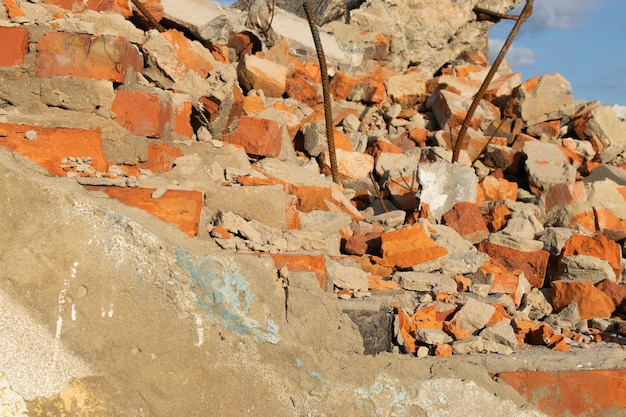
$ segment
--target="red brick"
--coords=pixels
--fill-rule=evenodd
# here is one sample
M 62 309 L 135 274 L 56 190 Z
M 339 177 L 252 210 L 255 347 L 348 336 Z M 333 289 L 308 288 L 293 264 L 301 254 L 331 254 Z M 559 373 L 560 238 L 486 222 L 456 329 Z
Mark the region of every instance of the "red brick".
M 204 78 L 206 77 L 213 68 L 212 63 L 194 47 L 192 41 L 179 31 L 174 29 L 171 29 L 161 34 L 172 46 L 177 63 L 176 67 L 179 74 L 174 77 L 178 80 L 182 80 L 185 73 L 189 70 L 194 72 Z
M 442 330 L 452 337 L 455 340 L 460 340 L 472 337 L 471 333 L 459 326 L 456 320 L 450 321 L 444 321 L 443 323 Z
M 626 313 L 626 286 L 624 285 L 617 284 L 609 280 L 604 280 L 597 284 L 596 288 L 603 292 L 610 297 L 613 302 L 617 307 L 618 312 Z
M 381 240 L 381 233 L 379 232 L 369 233 L 364 235 L 360 233 L 356 232 L 345 241 L 344 248 L 345 253 L 353 255 L 361 255 L 370 254 L 380 256 Z
M 66 176 L 66 172 L 61 168 L 62 160 L 67 157 L 83 157 L 88 156 L 92 158 L 92 167 L 99 172 L 106 172 L 109 164 L 104 155 L 102 148 L 102 136 L 100 130 L 93 130 L 43 127 L 39 126 L 0 123 L 0 145 L 10 149 L 36 162 L 48 171 L 53 176 Z M 25 133 L 30 130 L 35 131 L 37 135 L 35 140 L 26 140 Z
M 522 251 L 512 248 L 491 243 L 487 241 L 482 241 L 478 247 L 478 250 L 487 254 L 510 271 L 518 269 L 524 272 L 525 277 L 533 287 L 543 287 L 546 272 L 550 253 L 544 250 L 534 251 Z
M 577 302 L 579 312 L 582 319 L 610 317 L 616 307 L 609 296 L 594 286 L 590 280 L 579 280 L 571 281 L 561 280 L 552 282 L 551 290 L 553 307 L 557 313 L 572 302 Z
M 401 268 L 405 268 L 434 259 L 441 257 L 448 253 L 446 249 L 437 245 L 427 234 L 421 225 L 416 225 L 389 232 L 382 235 L 382 255 L 385 260 Z
M 229 133 L 222 135 L 221 140 L 228 143 L 242 146 L 248 154 L 257 156 L 276 157 L 280 154 L 282 144 L 283 124 L 272 120 L 249 117 L 244 115 L 240 117 L 238 125 Z
M 478 243 L 487 238 L 489 234 L 488 228 L 477 204 L 469 202 L 458 202 L 447 212 L 442 215 L 443 223 L 447 226 L 452 228 L 464 238 L 474 244 Z
M 605 370 L 561 371 L 521 371 L 500 373 L 496 375 L 497 380 L 508 384 L 526 398 L 528 402 L 534 405 L 548 415 L 556 417 L 575 416 L 610 415 L 621 415 L 626 407 L 626 398 L 623 394 L 626 383 L 626 370 L 621 369 Z
M 173 224 L 192 237 L 197 235 L 203 203 L 203 194 L 197 191 L 175 190 L 167 190 L 160 198 L 152 198 L 153 189 L 139 188 L 98 187 L 92 186 L 87 189 L 103 191 L 112 198 L 116 199 L 127 205 L 139 208 L 163 220 Z
M 173 119 L 173 111 L 171 103 L 167 100 L 162 99 L 159 95 L 147 92 L 135 90 L 121 90 L 119 89 L 115 91 L 115 98 L 111 109 L 117 116 L 114 120 L 121 126 L 130 132 L 135 135 L 159 138 L 169 138 L 171 131 L 171 123 Z
M 278 253 L 269 255 L 274 260 L 277 270 L 285 266 L 292 272 L 314 272 L 315 274 L 321 289 L 325 289 L 327 275 L 326 274 L 326 270 L 325 255 L 317 253 Z
M 618 243 L 610 240 L 603 235 L 587 236 L 579 234 L 574 234 L 566 241 L 559 256 L 559 259 L 566 256 L 579 255 L 591 256 L 608 261 L 615 272 L 617 277 L 620 277 L 622 273 L 621 260 L 621 248 Z
M 21 27 L 0 27 L 0 38 L 3 40 L 0 44 L 0 67 L 21 65 L 23 62 L 25 57 L 28 53 L 28 30 Z
M 260 41 L 249 32 L 240 32 L 238 33 L 230 34 L 227 45 L 229 48 L 233 48 L 237 57 L 241 57 L 241 55 L 246 54 L 253 54 L 261 50 Z
M 157 173 L 163 173 L 168 171 L 173 167 L 175 159 L 184 155 L 180 149 L 176 147 L 161 143 L 151 143 L 148 147 L 148 161 L 138 164 L 138 168 L 145 168 Z
M 140 73 L 143 69 L 143 59 L 137 48 L 122 37 L 109 35 L 97 36 L 82 34 L 55 32 L 51 32 L 41 36 L 37 43 L 36 68 L 36 75 L 42 77 L 65 76 L 73 76 L 106 80 L 123 83 L 128 72 L 134 71 Z
M 341 199 L 339 194 L 333 191 L 332 187 L 327 187 L 291 184 L 287 185 L 290 194 L 295 195 L 298 199 L 298 210 L 307 213 L 316 210 L 322 210 L 326 211 L 335 210 L 343 211 L 351 216 L 354 221 L 363 220 L 363 216 L 359 214 L 357 210 L 352 207 L 347 199 Z

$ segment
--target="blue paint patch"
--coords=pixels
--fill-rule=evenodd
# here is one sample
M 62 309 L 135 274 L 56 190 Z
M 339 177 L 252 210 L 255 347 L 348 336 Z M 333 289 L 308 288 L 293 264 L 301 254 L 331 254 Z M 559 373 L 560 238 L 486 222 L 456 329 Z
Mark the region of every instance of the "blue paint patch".
M 222 326 L 235 333 L 255 336 L 258 341 L 266 341 L 272 343 L 278 343 L 279 339 L 277 335 L 279 327 L 273 320 L 269 319 L 265 328 L 256 320 L 247 316 L 250 310 L 254 295 L 250 289 L 248 280 L 241 273 L 238 266 L 234 264 L 226 266 L 216 262 L 216 258 L 211 256 L 199 258 L 192 255 L 189 249 L 177 247 L 173 249 L 177 265 L 187 270 L 191 277 L 190 289 L 196 296 L 196 304 L 208 316 L 216 318 L 221 322 Z
M 295 362 L 296 366 L 301 367 L 299 366 L 303 366 L 304 363 L 301 359 L 297 358 L 296 357 Z

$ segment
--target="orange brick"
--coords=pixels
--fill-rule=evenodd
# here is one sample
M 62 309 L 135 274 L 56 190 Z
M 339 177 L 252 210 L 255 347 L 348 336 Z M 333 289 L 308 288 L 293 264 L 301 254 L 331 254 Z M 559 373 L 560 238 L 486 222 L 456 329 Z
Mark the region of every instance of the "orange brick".
M 169 171 L 173 166 L 175 159 L 184 155 L 182 151 L 176 147 L 161 143 L 151 143 L 148 147 L 148 161 L 138 164 L 138 168 L 145 168 L 157 173 L 163 173 Z
M 603 318 L 610 317 L 616 307 L 611 298 L 605 293 L 595 287 L 590 280 L 567 281 L 562 280 L 552 282 L 551 290 L 552 298 L 552 305 L 557 313 L 572 302 L 577 302 L 579 312 L 582 319 L 599 318 Z
M 159 218 L 175 225 L 190 236 L 196 236 L 198 231 L 201 212 L 203 204 L 203 194 L 198 191 L 176 190 L 167 190 L 160 198 L 152 198 L 153 189 L 137 188 L 102 187 L 91 186 L 87 189 L 104 191 L 109 196 L 118 200 L 127 205 L 139 208 Z
M 174 55 L 179 64 L 181 64 L 176 67 L 180 68 L 181 72 L 178 79 L 183 79 L 186 72 L 190 70 L 205 78 L 213 68 L 213 66 L 211 62 L 194 48 L 192 41 L 179 31 L 174 29 L 171 29 L 161 34 L 172 46 L 174 51 Z
M 286 92 L 287 96 L 291 97 L 311 107 L 315 106 L 322 102 L 322 97 L 318 94 L 317 90 L 310 82 L 306 80 L 304 76 L 298 73 L 294 73 L 286 79 Z
M 333 78 L 330 84 L 330 91 L 335 101 L 336 100 L 346 100 L 350 95 L 356 86 L 357 84 L 357 80 L 348 76 L 341 72 L 337 72 Z
M 120 11 L 124 9 L 128 10 L 124 17 L 130 17 L 130 10 L 127 4 L 123 7 L 120 5 L 124 2 L 119 1 L 109 0 L 43 0 L 43 4 L 51 4 L 70 11 L 73 13 L 80 13 L 89 10 L 100 12 Z
M 25 16 L 25 14 L 19 7 L 16 3 L 15 0 L 5 0 L 4 3 L 5 6 L 10 19 L 16 18 L 17 17 L 21 17 Z M 5 44 L 9 42 L 6 42 L 6 38 L 2 37 L 5 39 Z
M 12 150 L 36 162 L 48 171 L 53 176 L 66 176 L 66 172 L 61 168 L 62 160 L 67 157 L 83 157 L 88 156 L 92 158 L 92 166 L 96 171 L 106 172 L 109 164 L 104 155 L 102 148 L 102 136 L 100 130 L 93 130 L 62 128 L 53 128 L 30 125 L 10 124 L 0 123 L 0 145 Z M 26 132 L 33 130 L 36 134 L 36 140 L 27 140 L 25 136 Z
M 0 45 L 0 67 L 21 65 L 23 62 L 25 57 L 28 53 L 28 39 L 29 37 L 27 29 L 20 27 L 0 27 L 0 38 L 3 39 Z
M 73 76 L 106 80 L 123 83 L 128 72 L 134 71 L 138 73 L 143 72 L 143 59 L 137 48 L 122 37 L 109 35 L 97 36 L 82 34 L 55 32 L 51 32 L 43 35 L 37 40 L 36 75 L 42 77 L 65 76 Z
M 389 232 L 382 235 L 382 255 L 385 260 L 401 268 L 404 268 L 444 256 L 448 253 L 446 249 L 437 245 L 426 233 L 424 229 L 421 225 L 416 225 Z
M 162 99 L 156 94 L 135 90 L 121 90 L 119 89 L 115 91 L 115 98 L 111 109 L 117 116 L 115 120 L 118 124 L 135 135 L 159 138 L 170 138 L 171 121 L 173 120 L 173 110 L 170 102 Z
M 621 276 L 622 271 L 621 262 L 621 248 L 619 244 L 609 239 L 602 235 L 586 236 L 579 234 L 573 234 L 566 242 L 561 252 L 560 257 L 576 255 L 585 255 L 607 260 L 615 272 L 617 277 Z
M 258 156 L 277 157 L 280 153 L 282 145 L 283 124 L 278 122 L 266 119 L 255 118 L 248 116 L 241 116 L 237 127 L 232 131 L 222 136 L 221 140 L 228 143 L 243 146 L 247 153 L 253 155 Z
M 173 105 L 173 133 L 189 138 L 192 138 L 194 134 L 193 128 L 191 124 L 191 119 L 193 104 L 189 101 L 183 101 L 185 102 L 180 102 Z
M 325 255 L 318 253 L 277 253 L 268 255 L 274 260 L 277 270 L 285 266 L 292 272 L 314 272 L 315 274 L 321 289 L 325 289 L 327 275 L 326 274 L 326 270 Z
M 498 178 L 492 175 L 489 175 L 480 182 L 478 188 L 482 191 L 483 201 L 494 201 L 509 200 L 516 201 L 517 199 L 518 187 L 516 183 L 508 181 L 503 178 Z
M 528 371 L 506 372 L 497 374 L 496 378 L 514 388 L 532 404 L 548 415 L 556 417 L 575 416 L 610 415 L 621 415 L 626 408 L 626 398 L 623 394 L 626 383 L 626 371 L 622 369 L 611 369 L 609 370 L 553 371 Z
M 458 325 L 456 319 L 451 321 L 445 321 L 443 324 L 442 329 L 455 340 L 460 340 L 472 337 L 472 334 L 467 331 Z
M 445 344 L 441 345 L 437 345 L 435 348 L 434 352 L 435 356 L 444 357 L 448 357 L 452 355 L 452 347 L 448 344 Z
M 265 103 L 261 97 L 254 95 L 249 96 L 245 96 L 243 99 L 243 110 L 245 114 L 249 116 L 253 116 L 258 113 L 265 109 Z
M 432 305 L 430 306 L 417 309 L 411 317 L 411 321 L 412 320 L 416 329 L 437 329 L 441 330 L 443 326 L 443 322 L 437 320 L 437 305 Z

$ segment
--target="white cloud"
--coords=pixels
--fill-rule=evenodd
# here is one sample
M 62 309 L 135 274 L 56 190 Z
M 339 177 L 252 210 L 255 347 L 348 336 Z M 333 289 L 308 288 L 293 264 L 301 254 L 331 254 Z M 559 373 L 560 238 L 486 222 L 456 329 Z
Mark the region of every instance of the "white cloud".
M 550 28 L 567 29 L 575 26 L 583 21 L 585 14 L 601 3 L 600 0 L 540 0 L 533 3 L 533 13 L 525 25 L 532 31 L 542 31 Z M 522 2 L 512 13 L 519 14 L 525 2 Z
M 511 46 L 505 56 L 506 59 L 512 68 L 517 69 L 521 67 L 529 67 L 535 64 L 535 58 L 532 50 L 530 48 Z M 505 40 L 497 39 L 488 39 L 489 55 L 489 59 L 491 63 L 500 51 Z

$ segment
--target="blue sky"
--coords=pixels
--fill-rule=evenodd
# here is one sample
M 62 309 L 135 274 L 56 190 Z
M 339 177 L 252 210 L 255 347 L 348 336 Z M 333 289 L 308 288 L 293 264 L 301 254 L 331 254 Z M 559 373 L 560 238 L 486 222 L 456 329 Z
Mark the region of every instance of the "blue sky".
M 524 80 L 549 73 L 559 73 L 571 83 L 574 99 L 591 100 L 599 100 L 605 105 L 626 105 L 626 0 L 535 0 L 533 14 L 522 26 L 506 57 L 514 71 L 521 73 Z M 490 43 L 490 53 L 495 57 L 513 25 L 513 21 L 502 20 L 493 27 L 489 33 Z M 524 2 L 509 14 L 519 14 Z

